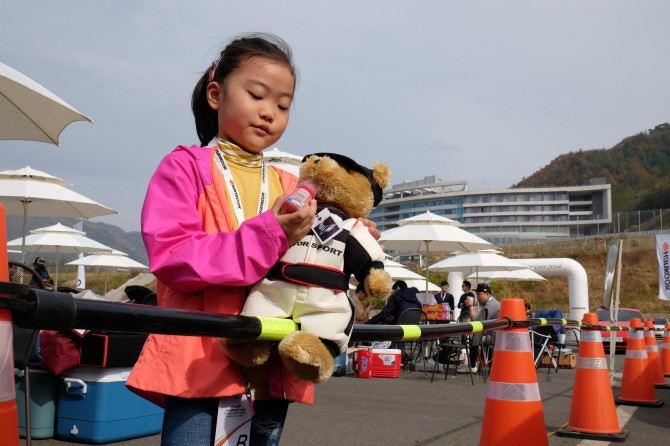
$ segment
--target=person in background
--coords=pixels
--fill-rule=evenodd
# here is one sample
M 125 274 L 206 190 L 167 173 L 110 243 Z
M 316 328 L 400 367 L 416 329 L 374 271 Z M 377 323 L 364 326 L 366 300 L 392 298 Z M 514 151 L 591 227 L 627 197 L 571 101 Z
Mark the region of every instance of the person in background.
M 448 293 L 449 287 L 449 283 L 446 281 L 442 281 L 440 285 L 441 287 L 441 292 L 434 295 L 437 304 L 449 304 L 449 309 L 450 315 L 454 316 L 453 315 L 453 310 L 455 309 L 454 304 L 454 298 L 452 294 Z
M 366 322 L 366 324 L 396 324 L 399 316 L 402 312 L 410 308 L 415 308 L 422 309 L 422 305 L 418 300 L 416 296 L 416 290 L 408 288 L 406 282 L 400 280 L 395 282 L 392 288 L 394 292 L 390 297 L 386 305 L 381 311 Z
M 460 309 L 459 322 L 462 322 L 464 317 L 469 316 L 471 321 L 475 314 L 474 307 L 474 301 L 475 297 L 471 291 L 471 284 L 468 280 L 464 280 L 462 284 L 462 289 L 463 293 L 459 299 L 458 308 Z
M 492 320 L 498 319 L 500 312 L 500 303 L 491 293 L 491 289 L 489 285 L 484 283 L 480 283 L 475 290 L 478 302 L 481 306 L 476 318 L 477 321 Z M 457 368 L 457 372 L 462 373 L 477 373 L 478 369 L 477 362 L 479 345 L 481 345 L 482 333 L 473 333 L 469 359 L 471 368 L 466 363 Z M 491 340 L 495 346 L 495 330 L 492 334 L 493 340 Z
M 49 274 L 46 268 L 47 262 L 44 257 L 37 257 L 33 263 L 33 268 L 39 275 L 42 280 L 44 284 L 53 284 L 53 280 L 51 279 Z
M 354 301 L 356 312 L 355 323 L 360 324 L 364 323 L 368 321 L 370 312 L 373 308 L 373 303 L 368 302 L 364 309 L 363 302 L 367 296 L 363 284 L 359 283 L 357 287 L 356 286 Z

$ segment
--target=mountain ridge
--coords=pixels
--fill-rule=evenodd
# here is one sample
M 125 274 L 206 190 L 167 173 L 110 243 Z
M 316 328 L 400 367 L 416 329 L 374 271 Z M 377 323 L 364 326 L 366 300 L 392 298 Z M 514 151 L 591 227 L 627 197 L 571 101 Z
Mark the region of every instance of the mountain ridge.
M 670 123 L 662 123 L 651 129 L 623 139 L 617 144 L 608 149 L 581 150 L 560 155 L 548 164 L 511 187 L 535 187 L 568 186 L 584 184 L 593 177 L 604 177 L 612 187 L 612 212 L 665 208 L 670 207 Z

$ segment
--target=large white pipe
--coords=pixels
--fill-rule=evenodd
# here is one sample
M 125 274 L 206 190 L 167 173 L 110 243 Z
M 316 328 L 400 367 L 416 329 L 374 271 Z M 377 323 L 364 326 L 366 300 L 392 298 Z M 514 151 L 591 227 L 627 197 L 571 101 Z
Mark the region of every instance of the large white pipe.
M 581 321 L 584 314 L 588 312 L 588 280 L 586 272 L 582 265 L 578 262 L 569 258 L 545 258 L 541 259 L 515 259 L 515 261 L 523 264 L 544 277 L 553 276 L 567 276 L 569 284 L 569 315 L 570 319 Z

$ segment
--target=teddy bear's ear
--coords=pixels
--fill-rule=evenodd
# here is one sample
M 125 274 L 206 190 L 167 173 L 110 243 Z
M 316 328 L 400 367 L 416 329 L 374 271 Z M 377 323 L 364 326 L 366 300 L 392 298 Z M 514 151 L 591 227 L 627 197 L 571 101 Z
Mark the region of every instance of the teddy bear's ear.
M 391 173 L 387 165 L 380 163 L 376 163 L 373 167 L 373 179 L 382 189 L 388 186 L 390 182 Z
M 301 182 L 315 177 L 318 163 L 322 157 L 315 155 L 310 155 L 304 159 L 299 169 L 299 182 Z

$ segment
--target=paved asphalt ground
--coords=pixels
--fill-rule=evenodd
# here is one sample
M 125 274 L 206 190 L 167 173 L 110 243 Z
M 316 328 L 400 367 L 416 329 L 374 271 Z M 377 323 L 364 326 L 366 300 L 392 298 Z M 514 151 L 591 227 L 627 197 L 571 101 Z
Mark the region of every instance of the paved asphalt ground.
M 434 382 L 430 382 L 431 376 L 422 371 L 402 372 L 399 378 L 358 379 L 351 376 L 335 377 L 317 387 L 314 406 L 295 404 L 290 407 L 281 445 L 316 445 L 320 446 L 359 445 L 371 446 L 448 445 L 466 446 L 479 444 L 487 387 L 481 376 L 476 376 L 474 387 L 468 375 L 459 374 L 454 377 L 452 367 L 446 381 L 444 373 L 435 376 Z M 537 372 L 549 445 L 606 446 L 607 442 L 558 437 L 554 432 L 568 422 L 576 369 L 559 369 L 558 373 L 540 368 Z M 617 406 L 619 422 L 624 431 L 630 432 L 624 445 L 666 445 L 670 436 L 670 389 L 656 389 L 657 398 L 667 402 L 661 409 L 629 406 Z M 109 444 L 128 446 L 159 446 L 160 435 Z M 48 439 L 32 441 L 37 446 L 62 446 L 76 443 Z M 615 359 L 619 374 L 623 369 L 624 355 L 618 354 Z M 593 400 L 593 408 L 598 411 L 598 400 Z M 619 391 L 618 382 L 613 390 L 616 397 Z

